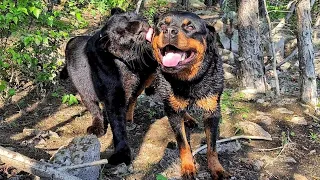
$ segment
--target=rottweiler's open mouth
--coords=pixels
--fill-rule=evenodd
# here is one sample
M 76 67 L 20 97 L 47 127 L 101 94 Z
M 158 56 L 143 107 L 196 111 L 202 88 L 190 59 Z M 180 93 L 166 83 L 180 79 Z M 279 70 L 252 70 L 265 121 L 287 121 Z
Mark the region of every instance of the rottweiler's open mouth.
M 160 56 L 163 66 L 168 67 L 177 67 L 181 65 L 184 65 L 188 63 L 194 59 L 196 54 L 195 51 L 191 50 L 183 51 L 172 45 L 168 45 L 163 48 L 164 49 L 159 49 L 160 53 L 159 51 Z

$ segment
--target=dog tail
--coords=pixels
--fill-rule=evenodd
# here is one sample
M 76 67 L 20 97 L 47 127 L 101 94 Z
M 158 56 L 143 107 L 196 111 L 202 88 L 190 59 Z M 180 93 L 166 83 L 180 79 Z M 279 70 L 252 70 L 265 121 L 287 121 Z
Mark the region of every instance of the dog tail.
M 69 76 L 67 69 L 67 68 L 65 65 L 60 72 L 59 75 L 60 79 L 64 80 L 68 78 Z

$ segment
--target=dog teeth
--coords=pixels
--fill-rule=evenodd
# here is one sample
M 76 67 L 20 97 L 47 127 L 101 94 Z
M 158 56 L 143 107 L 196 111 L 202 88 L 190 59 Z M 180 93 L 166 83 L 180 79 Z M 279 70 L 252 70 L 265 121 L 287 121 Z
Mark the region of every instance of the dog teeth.
M 183 62 L 185 60 L 186 54 L 187 53 L 183 53 L 181 58 Z

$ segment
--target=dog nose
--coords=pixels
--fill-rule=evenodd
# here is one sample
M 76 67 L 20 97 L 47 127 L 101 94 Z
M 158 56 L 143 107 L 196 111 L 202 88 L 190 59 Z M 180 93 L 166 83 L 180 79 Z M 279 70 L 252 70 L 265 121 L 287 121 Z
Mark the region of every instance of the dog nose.
M 169 36 L 169 38 L 172 38 L 176 37 L 177 33 L 178 35 L 178 30 L 174 28 L 165 28 L 163 31 L 165 35 Z

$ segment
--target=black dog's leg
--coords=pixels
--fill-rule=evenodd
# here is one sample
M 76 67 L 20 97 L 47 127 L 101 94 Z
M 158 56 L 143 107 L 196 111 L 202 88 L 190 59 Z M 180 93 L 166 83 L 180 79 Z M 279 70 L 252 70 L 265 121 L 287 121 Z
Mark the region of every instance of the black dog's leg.
M 87 128 L 87 133 L 90 134 L 94 134 L 98 137 L 100 137 L 104 135 L 106 131 L 104 131 L 104 118 L 100 108 L 97 101 L 90 100 L 87 96 L 79 95 L 81 96 L 81 100 L 85 106 L 91 114 L 93 118 L 92 124 L 91 126 Z M 108 125 L 107 123 L 106 125 Z
M 208 167 L 214 180 L 217 180 L 229 178 L 230 174 L 224 170 L 218 159 L 218 154 L 216 150 L 216 140 L 218 136 L 219 121 L 221 117 L 220 108 L 218 107 L 215 112 L 210 113 L 204 120 L 205 129 L 207 144 L 207 155 Z
M 115 151 L 113 155 L 109 158 L 109 163 L 115 165 L 125 162 L 123 163 L 127 164 L 127 165 L 131 163 L 131 153 L 127 140 L 126 125 L 125 127 L 126 120 L 125 118 L 126 114 L 125 97 L 125 93 L 121 85 L 117 87 L 109 90 L 105 101 L 105 105 L 106 111 L 108 118 L 113 134 L 113 140 Z
M 185 126 L 185 121 L 183 116 L 184 112 L 177 113 L 168 106 L 165 105 L 165 110 L 167 114 L 170 124 L 175 134 L 179 150 L 181 162 L 181 171 L 183 179 L 194 179 L 194 178 L 196 174 L 196 169 L 191 151 L 191 150 L 187 137 Z

